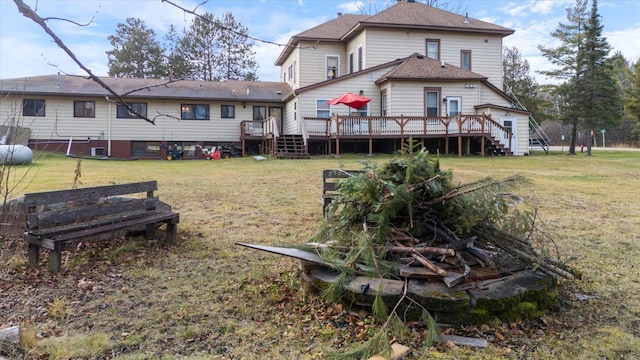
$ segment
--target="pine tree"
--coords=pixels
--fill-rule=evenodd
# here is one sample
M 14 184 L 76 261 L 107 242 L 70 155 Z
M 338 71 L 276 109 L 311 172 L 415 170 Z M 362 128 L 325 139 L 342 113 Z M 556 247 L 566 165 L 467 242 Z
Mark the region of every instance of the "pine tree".
M 538 95 L 538 85 L 536 81 L 530 74 L 530 67 L 528 61 L 522 58 L 521 54 L 516 47 L 508 48 L 503 48 L 503 90 L 508 94 L 512 96 L 516 99 L 529 110 L 536 119 L 541 119 L 542 117 L 538 110 L 543 107 L 538 104 L 542 101 Z
M 114 49 L 106 52 L 108 56 L 108 72 L 109 76 L 116 76 L 132 78 L 160 78 L 165 77 L 167 73 L 163 55 L 164 50 L 155 39 L 155 33 L 152 29 L 148 29 L 144 21 L 136 18 L 127 18 L 125 23 L 120 23 L 117 25 L 116 34 L 107 37 Z
M 550 48 L 540 45 L 538 47 L 542 54 L 553 64 L 558 68 L 546 71 L 540 71 L 541 74 L 554 78 L 565 81 L 565 83 L 557 87 L 553 93 L 560 101 L 561 114 L 560 119 L 566 124 L 571 125 L 571 132 L 569 149 L 569 153 L 575 154 L 576 143 L 578 126 L 580 121 L 577 115 L 577 109 L 574 109 L 576 92 L 574 91 L 575 79 L 579 73 L 578 55 L 584 41 L 584 25 L 586 21 L 587 0 L 576 0 L 574 8 L 566 8 L 567 23 L 560 23 L 557 29 L 553 31 L 551 35 L 561 41 L 561 45 L 556 48 Z
M 237 22 L 231 13 L 226 13 L 221 20 L 216 20 L 216 24 L 221 30 L 217 39 L 220 50 L 220 55 L 217 59 L 217 68 L 218 78 L 224 80 L 246 80 L 253 81 L 257 80 L 257 64 L 255 60 L 255 53 L 252 48 L 253 44 L 249 40 L 247 36 L 249 30 L 244 26 Z
M 585 35 L 582 47 L 578 53 L 578 71 L 575 83 L 575 105 L 583 127 L 593 133 L 600 129 L 610 129 L 620 121 L 622 114 L 622 105 L 620 93 L 614 76 L 612 62 L 608 57 L 611 47 L 602 35 L 601 17 L 598 13 L 597 0 L 593 0 L 590 17 L 585 27 Z M 588 136 L 587 145 L 587 154 L 591 155 L 592 136 Z
M 172 24 L 165 36 L 165 46 L 167 66 L 170 79 L 190 79 L 193 72 L 191 65 L 185 58 L 184 50 L 181 45 L 183 41 Z
M 220 79 L 217 75 L 217 71 L 216 66 L 220 48 L 217 40 L 219 36 L 220 28 L 216 24 L 214 15 L 208 12 L 195 18 L 187 31 L 186 29 L 180 43 L 181 53 L 184 58 L 190 65 L 193 72 L 191 78 L 196 80 L 213 81 L 219 81 Z
M 635 64 L 633 68 L 633 83 L 627 104 L 627 107 L 631 115 L 637 120 L 631 134 L 633 138 L 633 141 L 637 142 L 640 141 L 640 59 Z

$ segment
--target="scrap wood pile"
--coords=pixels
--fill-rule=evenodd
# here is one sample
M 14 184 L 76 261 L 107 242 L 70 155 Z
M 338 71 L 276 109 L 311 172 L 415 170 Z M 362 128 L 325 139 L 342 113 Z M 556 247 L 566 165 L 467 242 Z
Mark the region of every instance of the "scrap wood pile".
M 365 171 L 352 174 L 339 184 L 338 194 L 328 209 L 327 220 L 309 244 L 302 245 L 304 249 L 318 252 L 324 261 L 344 276 L 361 275 L 382 278 L 420 278 L 443 282 L 451 288 L 473 277 L 472 266 L 485 276 L 479 275 L 475 280 L 485 280 L 524 268 L 536 269 L 554 277 L 574 278 L 574 272 L 549 254 L 554 245 L 547 231 L 537 218 L 535 209 L 528 207 L 523 198 L 512 194 L 510 190 L 527 183 L 523 177 L 515 176 L 499 180 L 488 178 L 465 184 L 454 184 L 451 172 L 440 170 L 439 161 L 424 151 L 410 151 L 405 155 L 377 166 L 365 164 Z

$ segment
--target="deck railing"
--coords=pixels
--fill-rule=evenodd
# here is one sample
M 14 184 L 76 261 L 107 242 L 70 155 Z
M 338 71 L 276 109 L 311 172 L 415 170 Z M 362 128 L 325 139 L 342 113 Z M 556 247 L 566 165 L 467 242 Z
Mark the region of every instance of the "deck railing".
M 366 136 L 384 135 L 389 136 L 433 135 L 452 136 L 466 134 L 490 135 L 497 139 L 508 138 L 511 132 L 484 114 L 477 115 L 460 115 L 448 117 L 375 117 L 339 116 L 335 115 L 331 118 L 304 117 L 304 127 L 309 136 L 334 137 L 359 135 Z

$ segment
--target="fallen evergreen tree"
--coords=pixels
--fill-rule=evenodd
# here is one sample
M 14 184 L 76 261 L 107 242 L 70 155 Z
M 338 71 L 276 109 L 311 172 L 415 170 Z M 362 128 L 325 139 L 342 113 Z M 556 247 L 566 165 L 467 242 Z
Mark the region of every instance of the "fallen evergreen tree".
M 316 252 L 339 275 L 321 291 L 329 301 L 337 301 L 344 297 L 346 283 L 357 275 L 388 279 L 405 279 L 412 276 L 402 272 L 408 266 L 423 266 L 450 287 L 460 284 L 469 277 L 470 267 L 465 259 L 471 258 L 484 266 L 495 267 L 497 257 L 507 255 L 554 278 L 558 277 L 573 278 L 574 272 L 551 255 L 555 247 L 548 232 L 538 218 L 535 208 L 529 207 L 523 198 L 513 193 L 514 189 L 527 183 L 526 179 L 518 175 L 502 179 L 484 178 L 473 182 L 461 184 L 455 183 L 451 172 L 442 170 L 438 159 L 410 143 L 405 154 L 379 165 L 364 163 L 364 171 L 351 172 L 344 170 L 349 176 L 340 183 L 337 196 L 329 207 L 326 220 L 319 231 L 302 249 Z M 403 322 L 397 312 L 398 305 L 390 308 L 376 297 L 372 307 L 374 317 L 384 322 L 383 330 L 361 347 L 343 356 L 365 358 L 382 349 L 389 349 L 388 339 L 402 333 Z M 422 318 L 431 325 L 427 343 L 436 339 L 435 321 L 424 308 Z M 452 264 L 447 270 L 438 263 Z M 405 295 L 400 301 L 413 302 Z

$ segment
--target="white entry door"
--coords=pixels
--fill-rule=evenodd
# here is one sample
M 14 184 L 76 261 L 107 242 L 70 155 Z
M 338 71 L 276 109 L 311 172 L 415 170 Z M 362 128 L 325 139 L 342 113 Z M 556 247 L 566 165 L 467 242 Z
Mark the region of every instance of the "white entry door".
M 511 150 L 514 155 L 517 154 L 517 136 L 516 138 L 517 130 L 517 117 L 510 117 L 504 116 L 500 117 L 500 121 L 501 125 L 512 133 L 511 142 L 509 142 L 508 134 L 505 133 L 501 142 L 507 146 Z
M 457 96 L 448 96 L 446 97 L 447 103 L 447 110 L 448 116 L 457 116 L 461 111 L 461 97 Z

